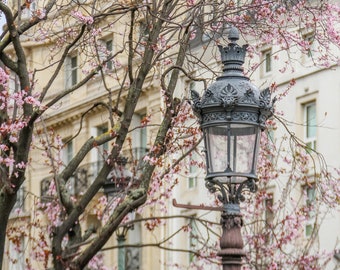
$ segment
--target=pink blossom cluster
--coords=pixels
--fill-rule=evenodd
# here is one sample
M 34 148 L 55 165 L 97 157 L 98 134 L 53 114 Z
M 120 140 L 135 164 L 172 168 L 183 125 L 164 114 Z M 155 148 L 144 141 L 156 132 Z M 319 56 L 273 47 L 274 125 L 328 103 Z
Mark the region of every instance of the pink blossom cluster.
M 9 157 L 4 157 L 0 156 L 0 164 L 4 164 L 6 167 L 11 168 L 12 168 L 15 162 L 15 160 L 13 158 Z
M 62 209 L 60 205 L 60 204 L 55 201 L 53 201 L 45 204 L 46 211 L 45 212 L 47 215 L 48 220 L 50 221 L 48 230 L 51 231 L 53 227 L 57 227 L 57 226 L 61 225 L 62 222 L 60 214 L 61 214 Z
M 90 270 L 110 270 L 113 268 L 109 268 L 104 265 L 104 257 L 102 253 L 99 253 L 94 256 L 93 257 L 88 264 L 87 267 Z
M 106 206 L 108 202 L 107 201 L 107 196 L 100 196 L 102 197 L 98 198 L 98 203 L 94 205 L 94 213 L 97 217 L 98 220 L 102 220 L 105 210 Z
M 46 10 L 44 9 L 37 9 L 34 13 L 35 16 L 42 20 L 43 19 L 46 17 Z
M 18 141 L 18 135 L 21 129 L 25 127 L 28 124 L 24 121 L 14 121 L 16 122 L 3 123 L 1 124 L 0 129 L 0 134 L 3 138 L 5 137 L 9 137 L 10 142 L 14 142 L 13 143 Z M 6 146 L 4 145 L 0 148 L 6 148 Z
M 92 16 L 87 16 L 83 15 L 80 11 L 75 11 L 74 9 L 72 12 L 71 10 L 71 15 L 75 18 L 79 20 L 81 22 L 85 24 L 89 25 L 93 24 L 94 20 Z
M 196 30 L 194 30 L 190 31 L 189 41 L 190 40 L 194 40 L 196 38 L 197 32 Z
M 267 134 L 262 134 L 261 141 L 262 145 L 258 164 L 259 190 L 254 196 L 248 198 L 248 202 L 242 206 L 245 222 L 245 231 L 246 247 L 248 251 L 247 260 L 251 265 L 262 265 L 264 269 L 294 269 L 292 268 L 319 270 L 324 269 L 324 265 L 332 256 L 332 252 L 321 252 L 314 250 L 305 251 L 305 247 L 298 249 L 305 237 L 305 227 L 307 222 L 317 229 L 320 224 L 314 220 L 312 214 L 317 212 L 319 207 L 337 207 L 339 198 L 338 178 L 335 173 L 323 169 L 318 173 L 314 173 L 314 177 L 311 177 L 310 166 L 312 157 L 302 144 L 294 143 L 293 138 L 282 137 L 283 142 L 291 140 L 289 149 L 284 149 L 279 142 L 274 143 Z M 301 187 L 315 184 L 317 198 L 313 204 L 306 203 L 309 199 L 305 191 L 301 193 Z M 268 123 L 269 129 L 277 130 L 277 123 L 271 119 Z M 327 167 L 320 159 L 318 164 L 314 156 L 314 166 Z M 279 192 L 271 193 L 274 186 L 279 187 Z M 297 187 L 300 195 L 296 195 Z M 263 258 L 272 258 L 267 261 Z M 271 203 L 266 203 L 272 199 Z M 314 241 L 312 236 L 310 241 Z
M 188 7 L 194 6 L 196 1 L 194 0 L 187 0 L 186 3 Z
M 109 221 L 111 215 L 118 205 L 122 202 L 123 198 L 123 196 L 117 196 L 112 198 L 107 201 L 107 204 L 104 204 L 100 207 L 105 207 L 103 212 L 102 213 L 102 218 L 100 219 L 104 225 L 106 223 Z M 101 201 L 105 203 L 104 199 L 101 199 Z M 97 216 L 98 218 L 98 214 L 97 212 Z
M 5 90 L 0 92 L 0 109 L 3 110 L 6 108 L 11 109 L 15 103 L 19 108 L 22 108 L 25 104 L 29 104 L 32 105 L 37 108 L 41 108 L 41 104 L 38 99 L 37 96 L 28 95 L 27 91 L 24 90 L 12 93 L 9 92 L 9 90 Z
M 9 81 L 9 74 L 7 74 L 7 72 L 3 69 L 0 67 L 0 85 L 4 86 L 8 86 L 7 85 Z
M 257 0 L 250 3 L 244 11 L 240 11 L 236 16 L 225 16 L 225 21 L 238 27 L 244 35 L 258 37 L 258 49 L 261 50 L 265 44 L 275 45 L 282 50 L 289 52 L 289 48 L 298 47 L 302 53 L 309 54 L 312 49 L 314 55 L 313 58 L 314 64 L 327 67 L 339 61 L 339 56 L 335 54 L 331 53 L 330 44 L 337 46 L 340 44 L 340 32 L 339 28 L 335 26 L 340 24 L 339 6 L 335 4 L 314 2 L 312 4 L 307 1 L 296 1 L 290 4 L 285 4 L 272 1 Z M 313 34 L 314 40 L 309 42 L 306 38 L 306 34 Z M 248 27 L 250 22 L 256 22 L 256 27 Z M 290 55 L 291 59 L 294 56 Z

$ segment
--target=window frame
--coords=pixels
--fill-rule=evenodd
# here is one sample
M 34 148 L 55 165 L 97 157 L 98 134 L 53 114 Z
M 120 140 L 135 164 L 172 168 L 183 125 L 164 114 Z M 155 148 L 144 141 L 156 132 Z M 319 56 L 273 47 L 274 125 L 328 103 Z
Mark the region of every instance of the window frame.
M 192 158 L 190 158 L 189 164 L 188 181 L 187 188 L 189 189 L 193 189 L 197 188 L 197 182 L 198 174 L 198 169 L 196 165 L 191 164 L 191 162 Z
M 113 56 L 114 48 L 113 38 L 110 36 L 103 38 L 98 40 L 97 50 L 100 63 L 101 64 L 109 58 Z M 112 59 L 108 61 L 105 64 L 106 71 L 110 71 L 113 70 L 114 65 L 114 61 Z
M 132 130 L 130 134 L 131 141 L 132 159 L 133 161 L 137 161 L 139 163 L 144 156 L 148 150 L 148 130 L 147 126 L 143 126 L 142 122 L 143 120 L 147 115 L 143 112 L 136 112 L 133 116 L 132 118 L 131 125 Z
M 112 57 L 113 53 L 113 39 L 106 39 L 105 42 L 105 48 L 108 54 L 107 58 L 108 57 Z M 106 63 L 106 67 L 108 70 L 112 70 L 113 68 L 113 60 L 111 59 Z
M 70 142 L 69 138 L 67 138 L 63 140 L 63 147 L 61 150 L 61 157 L 64 169 L 67 166 L 72 159 L 74 155 L 75 152 L 74 147 L 74 142 L 72 139 Z M 75 179 L 73 175 L 67 182 L 66 187 L 70 194 L 75 195 L 76 195 L 75 184 Z
M 79 79 L 78 70 L 78 56 L 76 55 L 71 55 L 66 58 L 65 79 L 65 87 L 68 88 L 69 88 L 77 84 Z M 75 62 L 75 66 L 74 64 Z
M 270 46 L 269 48 L 263 49 L 261 52 L 261 70 L 262 76 L 266 76 L 272 73 L 273 71 L 273 64 L 272 49 Z
M 317 148 L 317 105 L 316 100 L 312 100 L 312 101 L 302 104 L 303 108 L 303 114 L 304 134 L 304 141 L 307 147 L 312 150 L 316 150 Z M 314 109 L 314 115 L 315 113 L 314 119 L 310 119 L 308 115 L 308 108 L 311 108 L 312 106 L 316 109 Z M 308 125 L 311 121 L 316 122 L 311 125 Z M 308 135 L 310 132 L 316 135 L 313 136 Z M 310 128 L 313 128 L 313 131 L 309 131 Z

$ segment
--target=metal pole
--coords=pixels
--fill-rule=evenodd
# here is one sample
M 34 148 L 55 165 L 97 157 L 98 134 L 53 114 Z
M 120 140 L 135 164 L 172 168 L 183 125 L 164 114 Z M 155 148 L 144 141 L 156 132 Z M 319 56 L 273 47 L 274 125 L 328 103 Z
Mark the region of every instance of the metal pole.
M 222 213 L 221 218 L 222 230 L 222 235 L 220 239 L 220 250 L 218 254 L 222 259 L 223 270 L 241 270 L 242 264 L 242 259 L 245 255 L 243 248 L 244 244 L 243 243 L 241 232 L 241 228 L 243 224 L 242 216 L 239 210 L 239 204 L 225 204 L 225 209 Z
M 126 238 L 124 234 L 124 233 L 117 235 L 118 249 L 118 270 L 125 270 L 125 249 L 124 245 L 125 245 Z

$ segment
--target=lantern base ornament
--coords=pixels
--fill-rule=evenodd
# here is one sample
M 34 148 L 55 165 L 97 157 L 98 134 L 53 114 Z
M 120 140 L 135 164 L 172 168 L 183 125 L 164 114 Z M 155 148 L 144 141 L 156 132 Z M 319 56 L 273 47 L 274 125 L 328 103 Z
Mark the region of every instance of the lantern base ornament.
M 223 231 L 220 240 L 220 250 L 217 255 L 222 258 L 223 270 L 241 270 L 242 264 L 242 259 L 245 255 L 243 248 L 244 244 L 243 243 L 241 231 L 242 225 L 243 225 L 242 216 L 239 210 L 240 209 L 238 204 L 227 204 L 221 216 L 221 222 Z

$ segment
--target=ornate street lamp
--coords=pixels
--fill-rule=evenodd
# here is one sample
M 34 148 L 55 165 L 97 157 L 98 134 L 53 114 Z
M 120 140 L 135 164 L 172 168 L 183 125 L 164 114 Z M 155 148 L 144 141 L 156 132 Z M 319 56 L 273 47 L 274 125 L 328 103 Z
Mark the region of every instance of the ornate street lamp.
M 265 123 L 272 114 L 273 103 L 269 89 L 260 92 L 258 88 L 251 83 L 248 77 L 244 76 L 242 67 L 245 57 L 247 45 L 241 47 L 236 43 L 239 38 L 238 30 L 232 26 L 228 36 L 230 43 L 225 47 L 219 46 L 223 66 L 223 74 L 211 85 L 205 90 L 202 99 L 194 89 L 191 93 L 193 104 L 193 110 L 200 120 L 200 124 L 204 137 L 207 166 L 206 187 L 212 192 L 218 192 L 218 198 L 223 204 L 223 209 L 221 221 L 223 229 L 220 244 L 221 249 L 218 254 L 222 259 L 223 270 L 232 270 L 241 269 L 242 257 L 246 254 L 243 250 L 243 243 L 241 234 L 242 218 L 240 211 L 240 201 L 244 200 L 243 192 L 247 190 L 251 192 L 256 192 L 256 183 L 257 179 L 256 169 L 260 138 L 260 133 L 266 128 Z

